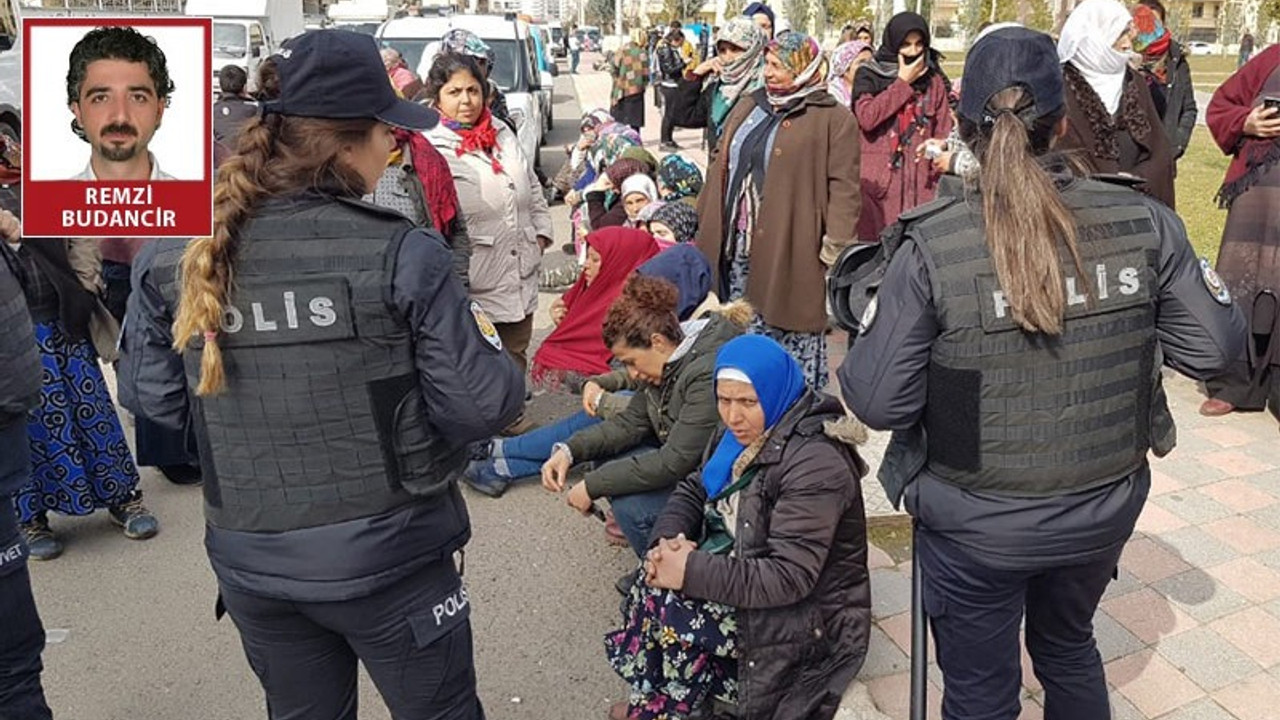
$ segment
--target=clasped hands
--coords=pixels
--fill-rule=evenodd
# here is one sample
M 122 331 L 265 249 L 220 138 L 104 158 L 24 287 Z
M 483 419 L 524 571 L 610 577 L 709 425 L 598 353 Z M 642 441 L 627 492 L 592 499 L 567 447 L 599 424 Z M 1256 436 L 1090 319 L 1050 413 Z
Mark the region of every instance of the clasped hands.
M 645 555 L 644 562 L 645 582 L 650 587 L 680 591 L 683 587 L 689 555 L 697 548 L 697 543 L 687 539 L 682 532 L 674 538 L 662 538 Z

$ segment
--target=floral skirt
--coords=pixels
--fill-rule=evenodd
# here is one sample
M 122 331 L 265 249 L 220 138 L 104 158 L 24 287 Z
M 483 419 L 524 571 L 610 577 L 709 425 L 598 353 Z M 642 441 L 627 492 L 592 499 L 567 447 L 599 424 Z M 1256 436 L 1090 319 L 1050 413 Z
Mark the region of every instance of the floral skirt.
M 737 629 L 735 609 L 721 604 L 690 599 L 677 592 L 651 588 L 640 578 L 623 603 L 624 627 L 605 636 L 606 653 L 612 667 L 631 687 L 628 716 L 631 720 L 676 720 L 708 707 L 714 699 L 733 705 L 737 699 Z
M 70 515 L 87 515 L 96 509 L 123 504 L 138 486 L 139 476 L 94 351 L 88 341 L 77 340 L 65 335 L 59 322 L 37 323 L 35 330 L 41 356 L 43 375 L 40 403 L 29 415 L 31 462 L 30 481 L 16 494 L 15 503 L 20 521 L 25 523 L 51 510 Z
M 814 333 L 789 331 L 767 324 L 760 315 L 756 314 L 748 327 L 748 332 L 766 336 L 776 341 L 793 356 L 801 366 L 808 383 L 814 390 L 821 391 L 827 386 L 829 379 L 826 333 Z M 729 269 L 729 284 L 730 296 L 727 301 L 745 297 L 749 268 L 749 252 L 746 238 L 739 236 L 736 241 L 737 252 Z

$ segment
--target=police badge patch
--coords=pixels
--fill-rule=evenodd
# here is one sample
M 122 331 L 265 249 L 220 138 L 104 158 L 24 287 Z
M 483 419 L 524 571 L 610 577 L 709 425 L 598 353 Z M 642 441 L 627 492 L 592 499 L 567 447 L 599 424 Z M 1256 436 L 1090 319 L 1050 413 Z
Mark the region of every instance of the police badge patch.
M 859 334 L 864 334 L 867 332 L 874 321 L 878 310 L 878 296 L 873 295 L 870 300 L 861 317 L 860 322 Z
M 478 330 L 485 341 L 499 351 L 503 350 L 502 341 L 494 324 L 484 312 L 478 302 L 472 301 L 470 305 L 470 309 L 476 324 Z
M 1200 266 L 1203 282 L 1212 297 L 1220 304 L 1225 306 L 1230 305 L 1232 301 L 1230 293 L 1225 284 L 1206 258 L 1200 258 Z

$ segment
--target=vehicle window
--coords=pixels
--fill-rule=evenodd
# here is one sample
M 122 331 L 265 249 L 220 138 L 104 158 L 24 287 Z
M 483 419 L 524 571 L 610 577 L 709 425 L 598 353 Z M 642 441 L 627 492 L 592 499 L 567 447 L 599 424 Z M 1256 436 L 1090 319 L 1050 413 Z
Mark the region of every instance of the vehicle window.
M 245 26 L 234 23 L 214 23 L 213 34 L 213 45 L 214 55 L 220 57 L 242 57 L 248 47 Z
M 520 66 L 524 64 L 521 60 L 521 46 L 516 40 L 500 40 L 486 39 L 485 41 L 494 52 L 495 65 L 491 72 L 491 79 L 504 91 L 522 88 Z M 440 38 L 390 38 L 384 37 L 381 44 L 395 49 L 401 53 L 408 67 L 417 69 L 419 75 L 425 77 L 433 58 L 424 56 L 427 47 L 439 43 Z

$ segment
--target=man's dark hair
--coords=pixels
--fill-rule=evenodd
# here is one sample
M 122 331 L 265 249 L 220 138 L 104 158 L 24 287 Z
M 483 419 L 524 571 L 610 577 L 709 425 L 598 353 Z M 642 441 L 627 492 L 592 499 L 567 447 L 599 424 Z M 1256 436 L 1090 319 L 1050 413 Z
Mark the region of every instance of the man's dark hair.
M 242 94 L 247 83 L 247 74 L 244 69 L 236 65 L 226 65 L 218 73 L 220 90 L 223 95 L 232 96 L 237 96 Z
M 1156 13 L 1162 23 L 1166 23 L 1166 9 L 1163 3 L 1159 0 L 1139 0 L 1138 4 L 1148 7 Z
M 670 29 L 680 29 L 681 25 L 680 21 L 673 19 L 669 24 Z
M 89 64 L 95 61 L 108 59 L 143 63 L 147 65 L 158 98 L 166 103 L 175 89 L 167 69 L 165 55 L 153 38 L 143 35 L 132 27 L 120 26 L 96 27 L 78 41 L 70 55 L 70 64 L 66 81 L 68 104 L 78 102 Z

